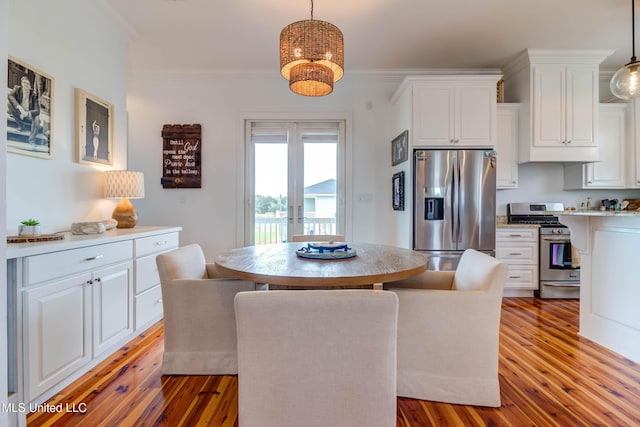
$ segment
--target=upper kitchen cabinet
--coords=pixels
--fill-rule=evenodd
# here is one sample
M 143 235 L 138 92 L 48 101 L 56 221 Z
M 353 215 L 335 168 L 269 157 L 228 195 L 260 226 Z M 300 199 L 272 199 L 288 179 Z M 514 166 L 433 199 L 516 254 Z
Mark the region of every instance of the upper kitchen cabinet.
M 496 146 L 497 156 L 496 187 L 499 189 L 518 188 L 518 163 L 517 163 L 519 128 L 519 116 L 520 104 L 514 103 L 497 103 L 497 129 Z
M 599 128 L 597 142 L 599 149 L 600 161 L 595 163 L 577 164 L 564 164 L 564 190 L 596 188 L 610 189 L 626 187 L 626 156 L 632 157 L 633 153 L 627 142 L 627 117 L 629 113 L 629 105 L 625 103 L 612 103 L 608 104 L 600 104 Z
M 593 50 L 548 50 L 528 49 L 513 62 L 505 68 L 504 86 L 505 98 L 508 102 L 521 102 L 522 108 L 519 155 L 519 163 L 532 162 L 593 162 L 599 160 L 597 142 L 599 110 L 599 64 L 613 51 Z
M 410 116 L 409 135 L 412 147 L 435 148 L 493 148 L 496 141 L 496 86 L 501 74 L 489 75 L 435 75 L 407 77 L 391 99 L 396 115 Z

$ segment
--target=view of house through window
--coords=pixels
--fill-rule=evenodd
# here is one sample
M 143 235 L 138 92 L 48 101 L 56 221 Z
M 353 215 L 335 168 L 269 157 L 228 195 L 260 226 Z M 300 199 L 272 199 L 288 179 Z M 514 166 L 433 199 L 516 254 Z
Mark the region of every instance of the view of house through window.
M 248 189 L 249 213 L 247 217 L 247 244 L 269 244 L 289 241 L 294 234 L 343 234 L 343 174 L 342 169 L 344 153 L 344 126 L 342 122 L 324 123 L 282 123 L 250 122 L 247 127 L 250 132 L 248 167 Z

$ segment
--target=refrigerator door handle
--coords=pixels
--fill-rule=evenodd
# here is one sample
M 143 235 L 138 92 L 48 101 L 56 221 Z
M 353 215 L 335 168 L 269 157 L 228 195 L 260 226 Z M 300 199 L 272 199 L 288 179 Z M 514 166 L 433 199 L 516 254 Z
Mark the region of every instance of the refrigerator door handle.
M 459 228 L 460 224 L 459 219 L 459 205 L 458 207 L 459 200 L 459 196 L 458 192 L 459 188 L 459 176 L 458 159 L 456 154 L 452 158 L 452 163 L 451 167 L 452 173 L 451 200 L 451 215 L 452 225 L 451 229 L 452 233 L 452 241 L 457 245 L 458 238 L 459 234 Z
M 463 183 L 463 179 L 467 179 L 463 176 L 463 172 L 461 168 L 461 157 L 463 154 L 463 152 L 458 152 L 456 158 L 456 164 L 457 174 L 458 178 L 456 184 L 456 194 L 457 198 L 456 203 L 456 221 L 457 227 L 456 242 L 456 246 L 458 250 L 459 248 L 458 243 L 460 243 L 462 239 L 462 229 L 463 225 L 461 216 L 462 204 L 463 203 L 462 198 L 463 196 L 462 191 L 464 190 Z

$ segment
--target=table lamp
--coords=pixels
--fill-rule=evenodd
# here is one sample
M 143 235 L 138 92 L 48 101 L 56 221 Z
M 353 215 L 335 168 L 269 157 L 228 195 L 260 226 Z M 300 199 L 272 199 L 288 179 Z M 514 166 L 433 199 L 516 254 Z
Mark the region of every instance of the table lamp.
M 142 172 L 128 171 L 106 171 L 104 183 L 104 197 L 114 199 L 120 198 L 120 201 L 113 211 L 112 218 L 117 221 L 117 228 L 134 228 L 138 221 L 138 217 L 134 206 L 129 199 L 135 199 L 144 198 L 144 175 Z

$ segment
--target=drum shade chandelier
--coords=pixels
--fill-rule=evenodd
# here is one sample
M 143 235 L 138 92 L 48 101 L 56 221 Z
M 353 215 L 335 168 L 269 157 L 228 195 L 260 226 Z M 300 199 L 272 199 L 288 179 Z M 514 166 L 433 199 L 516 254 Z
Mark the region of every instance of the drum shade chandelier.
M 629 62 L 617 71 L 612 78 L 610 84 L 610 90 L 616 97 L 627 100 L 640 96 L 640 61 L 637 60 L 635 54 L 635 9 L 634 4 L 635 0 L 631 0 L 632 12 L 632 56 Z
M 280 67 L 282 76 L 289 81 L 289 88 L 295 93 L 305 96 L 324 96 L 330 94 L 333 90 L 333 84 L 342 78 L 344 71 L 344 45 L 342 32 L 334 24 L 313 19 L 313 0 L 311 0 L 311 19 L 290 23 L 280 33 Z

